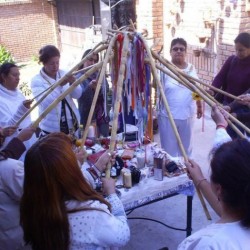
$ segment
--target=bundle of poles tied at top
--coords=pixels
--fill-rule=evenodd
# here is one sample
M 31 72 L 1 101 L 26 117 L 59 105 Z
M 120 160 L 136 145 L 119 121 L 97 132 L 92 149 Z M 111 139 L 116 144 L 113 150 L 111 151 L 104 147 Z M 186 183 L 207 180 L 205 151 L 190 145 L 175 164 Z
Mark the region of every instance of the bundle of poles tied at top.
M 92 104 L 81 141 L 81 147 L 84 145 L 93 116 L 98 96 L 102 86 L 108 63 L 110 70 L 113 94 L 112 102 L 113 112 L 113 116 L 109 151 L 114 152 L 117 137 L 118 121 L 118 115 L 124 109 L 123 100 L 126 96 L 127 108 L 133 110 L 137 120 L 142 122 L 137 122 L 139 132 L 147 133 L 152 140 L 153 135 L 152 130 L 153 126 L 151 93 L 153 80 L 155 82 L 160 94 L 167 112 L 183 157 L 185 161 L 189 161 L 178 132 L 159 78 L 159 70 L 173 78 L 198 95 L 210 106 L 218 105 L 224 107 L 215 100 L 212 96 L 208 94 L 207 89 L 212 89 L 213 91 L 221 93 L 234 99 L 239 101 L 239 98 L 207 84 L 184 73 L 166 59 L 158 54 L 153 49 L 148 47 L 146 39 L 140 33 L 136 32 L 134 24 L 130 21 L 130 25 L 120 30 L 111 30 L 107 31 L 108 39 L 98 44 L 76 65 L 64 76 L 57 82 L 48 88 L 45 93 L 40 93 L 41 97 L 19 121 L 16 125 L 18 126 L 32 111 L 40 103 L 58 86 L 64 82 L 68 77 L 79 72 L 78 70 L 88 58 L 104 50 L 105 54 L 102 61 L 92 66 L 82 70 L 84 74 L 78 79 L 57 99 L 53 101 L 49 107 L 33 122 L 32 127 L 37 128 L 41 120 L 63 99 L 75 89 L 82 81 L 95 72 L 99 71 L 96 88 Z M 248 128 L 229 113 L 225 111 L 228 116 L 227 120 L 229 125 L 242 137 L 244 137 L 243 133 L 233 124 L 233 122 L 243 128 L 246 132 L 250 133 Z M 207 218 L 211 219 L 202 195 L 200 190 L 196 189 L 199 198 Z M 108 166 L 106 172 L 106 177 L 110 177 L 110 166 Z

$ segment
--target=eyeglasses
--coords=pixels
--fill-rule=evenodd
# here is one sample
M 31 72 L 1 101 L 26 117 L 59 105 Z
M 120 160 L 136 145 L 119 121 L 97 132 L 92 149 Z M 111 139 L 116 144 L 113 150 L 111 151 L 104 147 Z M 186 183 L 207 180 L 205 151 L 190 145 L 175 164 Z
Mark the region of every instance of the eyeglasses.
M 175 47 L 171 49 L 176 52 L 178 51 L 183 52 L 187 49 L 180 47 Z

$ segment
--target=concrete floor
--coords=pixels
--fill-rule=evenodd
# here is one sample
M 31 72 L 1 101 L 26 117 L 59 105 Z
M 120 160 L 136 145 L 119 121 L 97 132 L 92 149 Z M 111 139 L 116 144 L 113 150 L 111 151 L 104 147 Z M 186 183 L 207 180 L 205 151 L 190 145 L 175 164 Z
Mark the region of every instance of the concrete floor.
M 125 250 L 155 250 L 166 247 L 170 250 L 175 250 L 180 242 L 186 237 L 186 232 L 178 231 L 167 228 L 158 223 L 142 220 L 128 220 L 131 231 L 131 238 L 129 243 L 122 249 Z M 130 214 L 130 216 L 136 216 L 152 218 L 159 220 L 169 225 L 176 227 L 185 228 L 186 224 L 186 197 L 183 195 L 180 195 L 146 206 L 139 208 Z M 196 119 L 194 129 L 193 152 L 192 158 L 201 166 L 204 174 L 209 178 L 209 162 L 208 155 L 212 145 L 215 131 L 215 126 L 210 117 L 210 109 L 207 105 L 205 109 L 204 128 L 204 132 L 202 131 L 203 121 Z M 208 221 L 196 193 L 193 200 L 193 208 L 192 227 L 194 232 L 217 220 L 219 218 L 207 203 L 207 206 L 213 221 Z M 159 142 L 159 135 L 155 134 L 155 141 Z

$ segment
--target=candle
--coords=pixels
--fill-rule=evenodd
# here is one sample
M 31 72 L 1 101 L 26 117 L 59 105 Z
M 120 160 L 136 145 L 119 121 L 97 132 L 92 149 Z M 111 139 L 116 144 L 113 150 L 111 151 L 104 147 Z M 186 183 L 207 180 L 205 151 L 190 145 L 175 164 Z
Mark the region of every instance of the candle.
M 137 166 L 139 169 L 144 168 L 145 164 L 145 153 L 143 152 L 138 152 L 137 155 Z
M 126 171 L 125 173 L 124 171 L 123 178 L 123 186 L 127 188 L 131 188 L 132 186 L 132 180 L 131 173 L 130 171 Z
M 96 137 L 95 136 L 95 130 L 94 126 L 89 126 L 87 137 L 92 138 Z

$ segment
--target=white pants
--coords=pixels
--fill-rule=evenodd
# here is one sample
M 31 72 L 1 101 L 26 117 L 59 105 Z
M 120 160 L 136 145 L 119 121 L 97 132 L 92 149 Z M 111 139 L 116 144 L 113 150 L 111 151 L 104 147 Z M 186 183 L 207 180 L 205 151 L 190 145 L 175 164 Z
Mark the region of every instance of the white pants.
M 158 115 L 158 119 L 159 133 L 160 134 L 161 146 L 164 150 L 172 156 L 175 157 L 179 156 L 183 156 L 181 152 L 175 135 L 172 126 L 168 117 Z M 192 134 L 194 119 L 193 117 L 192 117 L 185 120 L 174 119 L 174 120 L 184 148 L 188 157 L 190 157 L 192 152 Z

